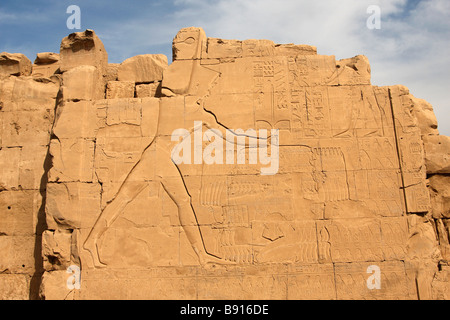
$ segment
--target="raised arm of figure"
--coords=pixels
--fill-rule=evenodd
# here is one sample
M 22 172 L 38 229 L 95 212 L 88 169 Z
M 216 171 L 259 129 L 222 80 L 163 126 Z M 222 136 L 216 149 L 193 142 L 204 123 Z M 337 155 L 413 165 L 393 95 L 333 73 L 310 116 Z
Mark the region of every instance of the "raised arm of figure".
M 212 112 L 202 107 L 201 118 L 202 123 L 209 129 L 218 130 L 222 132 L 225 131 L 225 134 L 222 135 L 226 141 L 231 143 L 235 143 L 235 137 L 249 137 L 249 143 L 252 144 L 252 142 L 256 144 L 260 140 L 268 141 L 266 142 L 270 143 L 271 138 L 271 134 L 270 132 L 262 136 L 258 135 L 258 132 L 254 129 L 248 129 L 245 131 L 241 129 L 232 129 L 218 121 L 216 115 Z M 245 139 L 237 139 L 237 145 L 245 145 Z

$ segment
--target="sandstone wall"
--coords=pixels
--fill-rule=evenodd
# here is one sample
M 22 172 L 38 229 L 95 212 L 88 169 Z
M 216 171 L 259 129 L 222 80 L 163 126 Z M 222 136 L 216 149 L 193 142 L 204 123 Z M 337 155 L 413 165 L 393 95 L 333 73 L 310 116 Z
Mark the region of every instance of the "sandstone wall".
M 0 58 L 0 160 L 1 164 L 0 191 L 0 299 L 38 299 L 40 280 L 43 272 L 41 252 L 41 234 L 46 229 L 45 220 L 45 208 L 47 173 L 50 163 L 48 149 L 59 87 L 58 76 L 36 74 L 35 70 L 44 66 L 38 61 L 34 66 L 24 55 L 1 53 Z M 59 57 L 54 55 L 56 65 Z
M 40 53 L 33 66 L 23 55 L 2 54 L 0 58 L 1 147 L 2 162 L 0 224 L 0 281 L 3 299 L 38 298 L 53 299 L 449 299 L 450 138 L 439 135 L 432 107 L 425 100 L 417 99 L 404 86 L 378 87 L 371 85 L 369 60 L 363 55 L 337 61 L 334 56 L 318 55 L 315 47 L 303 45 L 278 45 L 266 40 L 227 40 L 208 38 L 200 28 L 182 29 L 173 40 L 173 63 L 169 66 L 164 55 L 141 55 L 110 65 L 104 46 L 92 30 L 72 34 L 62 40 L 60 54 Z M 229 132 L 234 141 L 237 129 L 279 129 L 279 135 L 268 138 L 280 150 L 277 174 L 262 175 L 268 164 L 250 164 L 252 134 L 244 146 L 237 146 L 230 154 L 214 153 L 215 164 L 201 162 L 174 164 L 172 133 L 179 128 L 193 134 L 183 137 L 189 146 L 206 151 Z M 370 290 L 367 285 L 369 266 L 378 266 L 381 272 L 381 290 Z M 196 133 L 217 128 L 216 135 L 195 140 Z M 80 281 L 80 287 L 69 286 L 67 280 Z M 236 162 L 244 154 L 245 164 Z

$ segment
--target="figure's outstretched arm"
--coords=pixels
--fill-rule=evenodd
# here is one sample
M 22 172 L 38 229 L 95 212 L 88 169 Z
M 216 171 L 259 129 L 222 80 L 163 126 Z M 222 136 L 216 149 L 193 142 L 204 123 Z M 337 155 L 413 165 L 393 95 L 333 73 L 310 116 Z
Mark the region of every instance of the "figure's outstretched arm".
M 254 129 L 254 135 L 248 133 L 250 132 L 241 130 L 237 132 L 233 129 L 231 129 L 225 125 L 219 122 L 217 118 L 214 113 L 208 110 L 203 107 L 202 117 L 202 121 L 205 126 L 209 129 L 215 129 L 221 131 L 225 131 L 223 138 L 227 141 L 231 143 L 235 143 L 235 137 L 245 137 L 249 138 L 250 143 L 252 142 L 256 143 L 260 140 L 267 141 L 271 141 L 271 135 L 270 131 L 266 136 L 258 136 L 258 132 Z M 240 144 L 239 138 L 238 140 L 238 144 Z M 230 132 L 232 134 L 226 134 Z

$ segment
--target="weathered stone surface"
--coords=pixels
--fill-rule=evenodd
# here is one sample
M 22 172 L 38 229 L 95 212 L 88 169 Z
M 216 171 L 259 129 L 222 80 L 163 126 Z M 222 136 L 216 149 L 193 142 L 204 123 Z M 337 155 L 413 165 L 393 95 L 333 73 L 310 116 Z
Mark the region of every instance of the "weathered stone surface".
M 424 136 L 423 139 L 425 151 L 425 163 L 428 174 L 450 174 L 450 137 L 438 135 L 430 135 L 428 136 Z
M 58 108 L 55 123 L 53 129 L 53 134 L 55 135 L 60 139 L 68 139 L 76 136 L 82 138 L 94 138 L 96 134 L 95 130 L 98 129 L 97 125 L 97 121 L 99 121 L 96 105 L 94 101 L 66 101 L 58 105 Z
M 50 183 L 47 187 L 47 197 L 46 201 L 47 223 L 48 227 L 53 230 L 60 229 L 70 230 L 87 228 L 94 223 L 101 210 L 101 190 L 102 188 L 100 184 L 80 183 Z
M 59 54 L 51 52 L 44 52 L 42 53 L 38 53 L 34 63 L 38 65 L 43 65 L 52 64 L 56 63 L 60 61 L 60 57 Z
M 93 30 L 85 30 L 87 31 L 73 33 L 63 39 L 60 46 L 60 56 L 61 64 L 60 68 L 62 72 L 64 72 L 76 67 L 83 65 L 87 65 L 95 67 L 100 70 L 101 74 L 107 70 L 108 62 L 108 56 L 103 44 Z
M 0 161 L 1 167 L 0 186 L 0 190 L 17 190 L 19 187 L 19 165 L 21 157 L 21 148 L 18 147 L 14 148 L 4 148 L 0 149 Z
M 418 99 L 410 94 L 403 97 L 403 103 L 410 106 L 410 112 L 413 114 L 417 121 L 416 124 L 420 129 L 423 136 L 430 135 L 438 135 L 438 123 L 432 107 L 428 102 L 422 99 Z
M 63 84 L 61 89 L 64 100 L 94 100 L 103 99 L 105 95 L 103 80 L 103 78 L 99 70 L 93 66 L 83 65 L 71 69 L 63 74 Z
M 95 144 L 93 140 L 70 138 L 70 139 L 52 140 L 50 144 L 49 151 L 52 156 L 52 166 L 48 174 L 48 178 L 50 182 L 93 182 L 93 167 Z
M 24 146 L 29 146 L 33 145 L 44 146 L 48 145 L 49 141 L 49 137 L 54 110 L 50 109 L 46 109 L 37 111 L 14 111 L 2 113 L 3 126 L 2 145 L 3 147 L 14 148 Z
M 49 67 L 47 74 L 4 78 L 0 83 L 0 169 L 0 274 L 0 282 L 8 289 L 5 298 L 25 298 L 25 288 L 31 292 L 30 279 L 41 279 L 40 296 L 46 299 L 430 299 L 449 299 L 450 223 L 448 137 L 440 136 L 432 108 L 426 101 L 416 98 L 404 86 L 372 87 L 369 60 L 361 55 L 336 61 L 336 57 L 319 55 L 313 46 L 275 43 L 268 40 L 226 40 L 207 37 L 201 28 L 185 28 L 173 40 L 173 63 L 169 66 L 164 55 L 141 55 L 110 65 L 102 43 L 92 30 L 68 35 L 61 43 L 60 62 L 56 54 L 40 53 L 34 65 Z M 11 288 L 11 282 L 17 282 L 17 290 Z
M 161 83 L 160 81 L 148 84 L 140 84 L 136 85 L 136 97 L 138 98 L 157 97 L 161 97 Z
M 360 55 L 353 58 L 340 60 L 335 66 L 340 69 L 338 73 L 339 85 L 370 85 L 371 74 L 371 70 L 368 58 L 364 56 Z
M 9 112 L 14 112 L 35 111 L 42 112 L 46 110 L 54 110 L 57 96 L 59 88 L 59 84 L 51 81 L 40 81 L 40 79 L 33 79 L 29 77 L 10 77 L 10 78 L 3 80 L 0 85 L 0 101 L 2 106 L 1 110 L 3 114 Z M 29 113 L 29 117 L 36 118 L 33 113 Z M 32 119 L 27 120 L 32 122 Z
M 431 198 L 433 206 L 433 215 L 435 219 L 439 219 L 444 218 L 450 219 L 450 191 L 448 185 L 450 182 L 450 176 L 433 175 L 429 180 Z
M 30 295 L 29 293 L 30 279 L 28 276 L 21 274 L 0 274 L 0 288 L 3 288 L 0 292 L 0 300 L 28 300 Z
M 293 56 L 316 55 L 318 50 L 315 47 L 306 45 L 282 44 L 276 44 L 272 41 L 266 40 L 247 40 L 243 41 L 235 40 L 226 40 L 215 38 L 207 38 L 206 43 L 206 49 L 203 45 L 201 57 L 203 59 L 224 59 L 250 57 L 279 56 Z M 192 34 L 199 33 L 196 28 L 191 29 L 187 28 L 178 34 L 174 42 L 175 60 L 181 60 L 186 59 L 185 52 L 181 55 L 180 51 L 186 51 L 182 46 L 183 45 L 189 44 Z M 201 32 L 198 36 L 204 36 Z
M 446 266 L 442 266 L 442 271 L 433 279 L 432 288 L 434 293 L 435 291 L 435 295 L 434 298 L 438 300 L 450 300 L 450 267 Z
M 32 68 L 32 76 L 38 78 L 44 77 L 45 78 L 49 78 L 56 73 L 55 72 L 59 70 L 60 64 L 60 59 L 59 54 L 54 53 L 50 52 L 45 52 L 43 53 L 38 53 Z
M 42 254 L 44 258 L 44 268 L 46 271 L 61 270 L 66 270 L 71 264 L 72 232 L 65 232 L 57 231 L 55 232 L 46 230 L 42 236 Z
M 48 149 L 59 87 L 59 82 L 49 78 L 22 76 L 13 76 L 0 81 L 0 226 L 0 277 L 0 299 L 36 299 L 38 295 L 40 279 L 43 271 L 41 253 L 41 236 L 46 227 L 45 222 L 45 212 L 44 208 L 48 165 Z
M 435 299 L 437 294 L 433 289 L 433 279 L 440 276 L 439 267 L 439 262 L 443 260 L 442 252 L 439 246 L 439 242 L 436 236 L 436 230 L 432 222 L 429 218 L 421 217 L 417 215 L 409 216 L 409 221 L 410 237 L 407 244 L 408 247 L 407 252 L 408 256 L 406 261 L 407 265 L 406 269 L 410 272 L 414 272 L 415 273 L 414 277 L 416 282 L 417 291 L 416 293 L 418 298 L 422 300 L 428 300 Z
M 109 63 L 106 69 L 106 73 L 103 76 L 106 82 L 113 81 L 117 81 L 118 79 L 118 69 L 120 65 L 120 64 L 113 63 Z
M 28 191 L 4 191 L 0 193 L 0 234 L 8 236 L 32 236 L 36 234 L 36 227 L 39 222 L 38 219 L 40 211 L 43 210 L 42 205 L 42 196 L 38 190 L 30 190 Z
M 27 76 L 31 75 L 32 67 L 31 62 L 25 55 L 18 53 L 12 53 L 2 52 L 0 55 L 0 76 L 11 76 L 9 75 L 17 76 Z
M 40 290 L 40 298 L 47 300 L 73 300 L 76 293 L 75 290 L 72 290 L 67 287 L 67 280 L 70 275 L 65 271 L 60 270 L 58 271 L 48 272 L 44 273 Z
M 436 229 L 439 244 L 442 255 L 443 261 L 450 261 L 450 223 L 449 219 L 435 219 Z
M 35 260 L 35 253 L 34 255 L 36 241 L 41 241 L 33 236 L 0 236 L 0 273 L 23 274 L 32 274 L 36 271 Z
M 135 82 L 129 81 L 109 81 L 107 84 L 106 98 L 109 99 L 134 98 L 135 94 Z
M 118 81 L 131 81 L 137 83 L 141 83 L 158 81 L 162 80 L 163 71 L 167 68 L 168 64 L 167 56 L 160 54 L 153 55 L 151 54 L 147 54 L 145 55 L 141 55 L 130 58 L 122 62 L 118 68 Z

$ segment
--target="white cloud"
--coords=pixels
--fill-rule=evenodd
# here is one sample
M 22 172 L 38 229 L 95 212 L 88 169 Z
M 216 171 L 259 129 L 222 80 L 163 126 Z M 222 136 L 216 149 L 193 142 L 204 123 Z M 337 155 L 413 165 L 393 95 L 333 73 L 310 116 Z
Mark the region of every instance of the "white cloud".
M 2 24 L 14 21 L 18 20 L 16 15 L 5 12 L 0 11 L 0 23 L 2 23 Z

